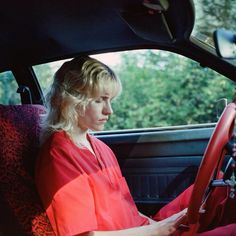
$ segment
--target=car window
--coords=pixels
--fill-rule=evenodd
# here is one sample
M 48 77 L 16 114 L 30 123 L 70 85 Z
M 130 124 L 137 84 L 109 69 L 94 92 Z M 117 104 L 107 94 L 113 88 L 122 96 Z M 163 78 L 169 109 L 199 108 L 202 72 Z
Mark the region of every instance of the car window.
M 196 38 L 206 45 L 210 47 L 214 47 L 213 36 L 213 32 L 217 29 L 225 29 L 233 31 L 236 31 L 236 1 L 234 0 L 228 1 L 230 0 L 194 0 L 195 10 L 195 21 L 194 28 L 192 32 L 192 37 Z M 231 59 L 230 62 L 236 64 L 236 59 Z
M 123 92 L 113 103 L 113 107 L 114 113 L 111 118 L 106 127 L 107 130 L 131 129 L 136 128 L 147 128 L 194 124 L 211 123 L 217 121 L 216 105 L 218 100 L 222 99 L 232 101 L 234 94 L 234 86 L 232 81 L 208 68 L 204 68 L 194 61 L 174 53 L 154 50 L 138 50 L 98 55 L 93 56 L 111 67 L 120 78 L 123 86 Z M 35 70 L 44 89 L 48 87 L 47 83 L 51 84 L 53 72 L 63 63 L 58 61 L 58 63 L 36 66 Z M 46 72 L 47 76 L 43 77 Z M 47 68 L 48 72 L 43 68 Z
M 20 95 L 17 91 L 18 86 L 16 81 L 12 73 L 13 72 L 8 71 L 6 72 L 0 73 L 0 104 L 8 105 L 19 104 L 21 103 L 20 96 Z

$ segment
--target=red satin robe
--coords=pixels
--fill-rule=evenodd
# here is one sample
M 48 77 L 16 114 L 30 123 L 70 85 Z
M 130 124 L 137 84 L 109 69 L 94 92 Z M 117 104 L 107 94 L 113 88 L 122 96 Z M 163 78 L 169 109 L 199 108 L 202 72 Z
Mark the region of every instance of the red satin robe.
M 93 136 L 89 135 L 88 136 L 94 150 L 96 157 L 86 148 L 80 148 L 73 143 L 68 137 L 65 132 L 55 132 L 43 146 L 39 155 L 36 167 L 36 183 L 41 199 L 54 231 L 56 235 L 69 236 L 78 234 L 89 231 L 100 230 L 116 230 L 129 228 L 148 224 L 148 220 L 140 215 L 133 200 L 125 180 L 121 173 L 118 163 L 113 153 L 108 146 Z
M 67 236 L 75 235 L 85 232 L 98 230 L 116 230 L 130 228 L 149 224 L 147 219 L 139 215 L 138 211 L 133 200 L 125 180 L 121 173 L 118 163 L 113 153 L 108 146 L 93 136 L 89 135 L 88 136 L 97 158 L 87 149 L 83 149 L 76 146 L 68 137 L 65 132 L 56 132 L 47 141 L 41 149 L 36 166 L 36 183 L 41 199 L 54 231 L 56 235 Z M 156 220 L 161 220 L 173 214 L 178 212 L 188 206 L 189 198 L 191 194 L 191 186 L 173 201 L 160 210 L 154 218 Z M 236 235 L 236 224 L 232 224 L 199 234 L 202 236 L 207 236 Z M 213 205 L 216 203 L 223 204 L 225 194 L 216 193 L 216 196 L 213 201 Z

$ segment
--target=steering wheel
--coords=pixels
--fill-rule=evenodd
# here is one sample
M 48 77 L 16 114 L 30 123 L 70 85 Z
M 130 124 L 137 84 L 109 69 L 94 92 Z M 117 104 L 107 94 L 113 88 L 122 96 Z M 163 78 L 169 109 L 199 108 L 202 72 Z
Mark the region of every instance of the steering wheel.
M 213 132 L 204 154 L 203 158 L 198 171 L 193 188 L 192 195 L 191 195 L 188 209 L 186 219 L 187 223 L 189 227 L 189 231 L 180 234 L 184 236 L 190 235 L 194 235 L 197 231 L 199 227 L 199 221 L 200 215 L 199 211 L 203 202 L 206 191 L 209 186 L 215 172 L 215 170 L 219 172 L 218 164 L 222 162 L 225 152 L 225 145 L 231 138 L 234 127 L 234 121 L 236 117 L 236 103 L 229 103 L 224 110 Z

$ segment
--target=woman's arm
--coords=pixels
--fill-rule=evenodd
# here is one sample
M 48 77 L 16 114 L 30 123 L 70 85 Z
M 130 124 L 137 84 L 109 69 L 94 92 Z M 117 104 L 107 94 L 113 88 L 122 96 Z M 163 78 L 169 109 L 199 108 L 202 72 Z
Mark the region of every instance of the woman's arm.
M 122 230 L 112 231 L 95 231 L 83 234 L 78 235 L 81 236 L 167 236 L 174 232 L 176 230 L 173 224 L 173 227 L 171 224 L 159 227 L 157 222 L 155 226 L 154 224 L 149 225 L 132 228 Z
M 148 225 L 132 228 L 122 230 L 112 231 L 95 231 L 82 234 L 78 235 L 81 236 L 168 236 L 175 232 L 178 225 L 175 223 L 186 213 L 186 209 L 184 210 L 171 216 L 164 220 L 157 222 L 155 222 L 155 221 Z
M 152 224 L 158 222 L 145 215 L 140 212 L 139 211 L 139 215 L 141 215 L 143 217 L 147 218 L 149 220 L 149 224 Z

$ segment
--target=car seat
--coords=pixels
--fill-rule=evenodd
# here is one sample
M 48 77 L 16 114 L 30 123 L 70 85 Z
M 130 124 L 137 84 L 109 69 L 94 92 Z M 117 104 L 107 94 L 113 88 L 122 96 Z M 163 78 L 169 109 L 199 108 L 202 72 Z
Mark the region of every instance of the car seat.
M 37 154 L 39 143 L 39 134 L 40 130 L 39 123 L 39 115 L 44 112 L 44 107 L 40 105 L 0 105 L 0 210 L 0 235 L 54 235 L 52 228 L 45 212 L 41 204 L 34 181 L 34 164 Z

